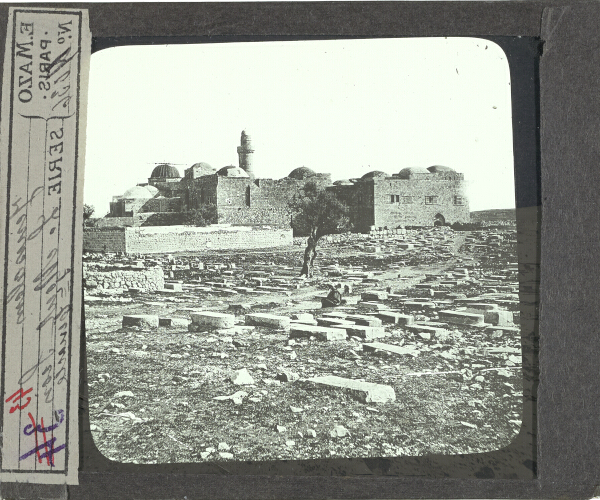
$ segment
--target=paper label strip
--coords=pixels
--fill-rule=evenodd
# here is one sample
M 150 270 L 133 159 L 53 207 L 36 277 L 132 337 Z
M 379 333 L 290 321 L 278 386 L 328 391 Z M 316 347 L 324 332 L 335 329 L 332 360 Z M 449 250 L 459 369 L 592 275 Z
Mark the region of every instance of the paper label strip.
M 2 221 L 2 343 L 2 430 L 1 481 L 76 484 L 79 461 L 78 428 L 79 348 L 81 313 L 82 196 L 85 110 L 90 52 L 91 45 L 86 11 L 70 9 L 10 8 L 5 54 L 1 121 L 2 153 L 0 166 Z

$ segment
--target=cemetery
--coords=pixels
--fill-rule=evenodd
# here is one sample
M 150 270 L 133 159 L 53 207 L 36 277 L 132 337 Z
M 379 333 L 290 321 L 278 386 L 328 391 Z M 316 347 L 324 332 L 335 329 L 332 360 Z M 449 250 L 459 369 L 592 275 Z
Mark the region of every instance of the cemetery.
M 326 238 L 319 247 L 313 278 L 299 278 L 305 240 L 298 239 L 291 245 L 269 249 L 225 250 L 151 255 L 84 254 L 85 319 L 90 428 L 99 452 L 115 461 L 133 463 L 252 461 L 377 457 L 485 452 L 508 446 L 522 428 L 523 384 L 518 273 L 515 226 L 500 225 L 472 231 L 455 231 L 448 227 L 374 231 Z M 336 307 L 321 307 L 330 285 L 343 292 L 344 303 Z

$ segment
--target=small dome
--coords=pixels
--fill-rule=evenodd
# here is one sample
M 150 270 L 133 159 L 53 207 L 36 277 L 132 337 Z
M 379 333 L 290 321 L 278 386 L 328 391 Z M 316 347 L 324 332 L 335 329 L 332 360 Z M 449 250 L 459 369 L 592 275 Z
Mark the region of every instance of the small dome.
M 316 171 L 315 173 L 312 169 L 303 166 L 295 169 L 291 171 L 287 178 L 289 178 L 297 180 L 304 180 L 308 178 L 316 175 Z
M 209 164 L 204 162 L 200 162 L 195 164 L 191 166 L 191 168 L 196 171 L 196 175 L 199 176 L 211 175 L 215 173 L 216 169 Z
M 388 174 L 382 171 L 379 171 L 375 170 L 377 171 L 372 171 L 363 175 L 363 176 L 360 178 L 365 180 L 368 179 L 376 178 L 381 177 L 388 177 Z
M 179 178 L 181 177 L 178 170 L 174 166 L 167 164 L 160 164 L 153 169 L 151 176 L 151 178 Z
M 428 167 L 427 170 L 432 173 L 453 172 L 455 172 L 455 170 L 449 167 L 440 165 L 433 165 L 435 166 Z
M 248 173 L 241 168 L 233 165 L 229 165 L 218 170 L 217 174 L 221 176 L 230 177 L 243 177 L 247 178 L 249 177 Z
M 142 187 L 149 191 L 152 197 L 156 196 L 159 192 L 158 188 L 154 187 L 156 186 L 147 185 Z
M 338 180 L 333 182 L 333 185 L 342 185 L 346 186 L 351 185 L 349 186 L 354 185 L 349 179 L 345 179 L 341 180 Z
M 153 198 L 156 193 L 153 193 L 144 186 L 135 186 L 127 190 L 124 194 L 122 198 L 127 199 L 148 199 Z
M 430 174 L 429 170 L 426 169 L 422 167 L 408 167 L 403 169 L 399 172 L 398 177 L 403 179 L 407 179 L 413 174 Z

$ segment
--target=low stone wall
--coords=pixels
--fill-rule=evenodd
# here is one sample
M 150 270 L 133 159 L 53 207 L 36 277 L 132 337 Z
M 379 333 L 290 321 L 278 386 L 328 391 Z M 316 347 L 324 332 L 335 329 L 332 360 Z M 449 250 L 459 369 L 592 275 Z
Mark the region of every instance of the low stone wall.
M 162 290 L 164 287 L 164 273 L 161 267 L 155 267 L 147 269 L 133 270 L 115 270 L 105 271 L 97 269 L 95 271 L 92 266 L 84 266 L 84 287 L 89 290 L 96 289 L 125 290 L 131 288 L 139 288 L 147 291 Z
M 125 228 L 116 228 L 85 228 L 83 232 L 83 251 L 100 252 L 126 252 L 125 239 Z
M 329 235 L 322 237 L 319 241 L 319 246 L 325 246 L 331 244 L 347 243 L 350 244 L 361 242 L 366 240 L 414 234 L 416 231 L 407 230 L 405 229 L 394 229 L 386 230 L 383 229 L 379 230 L 373 230 L 369 233 L 345 233 Z M 298 245 L 301 246 L 306 245 L 308 237 L 304 236 L 302 237 L 294 237 L 294 245 Z
M 275 229 L 237 226 L 227 227 L 157 226 L 146 227 L 108 228 L 84 229 L 84 251 L 101 252 L 115 252 L 148 254 L 157 253 L 195 252 L 211 250 L 239 250 L 291 246 L 293 242 L 292 229 Z
M 269 248 L 292 245 L 292 229 L 260 229 L 249 227 L 216 228 L 212 227 L 202 228 L 183 226 L 171 226 L 169 227 L 154 227 L 126 228 L 126 247 L 128 253 L 167 253 L 197 251 L 216 250 Z

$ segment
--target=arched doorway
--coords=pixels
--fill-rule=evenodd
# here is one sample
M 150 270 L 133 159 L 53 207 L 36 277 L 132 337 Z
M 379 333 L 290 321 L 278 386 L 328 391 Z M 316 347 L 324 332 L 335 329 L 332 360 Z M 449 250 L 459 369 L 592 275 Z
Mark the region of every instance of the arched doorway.
M 434 226 L 444 226 L 445 224 L 445 218 L 439 213 L 435 215 L 434 220 Z

